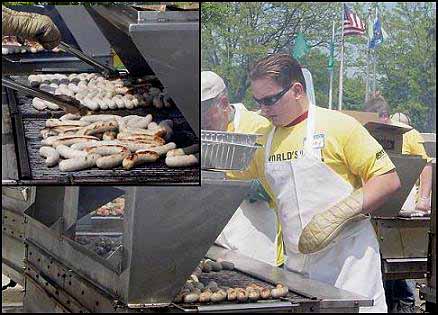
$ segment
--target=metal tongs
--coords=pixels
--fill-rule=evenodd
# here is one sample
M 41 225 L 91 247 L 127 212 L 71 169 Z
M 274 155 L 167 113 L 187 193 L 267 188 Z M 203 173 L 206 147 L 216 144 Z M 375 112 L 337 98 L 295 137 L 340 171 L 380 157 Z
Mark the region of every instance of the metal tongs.
M 120 72 L 112 67 L 102 64 L 94 59 L 88 56 L 81 51 L 61 41 L 58 47 L 67 52 L 79 58 L 79 59 L 95 68 L 99 72 L 103 74 L 106 78 L 117 78 L 121 76 Z
M 19 83 L 9 78 L 2 78 L 2 85 L 28 95 L 35 97 L 54 103 L 63 109 L 67 113 L 77 114 L 78 113 L 82 116 L 87 115 L 90 110 L 86 107 L 82 105 L 79 101 L 75 99 L 65 95 L 54 95 L 45 91 L 27 86 Z

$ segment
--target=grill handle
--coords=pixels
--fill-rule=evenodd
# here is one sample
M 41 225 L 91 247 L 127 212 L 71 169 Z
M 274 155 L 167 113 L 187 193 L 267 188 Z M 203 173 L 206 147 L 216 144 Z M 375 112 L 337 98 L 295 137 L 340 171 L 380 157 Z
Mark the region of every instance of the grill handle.
M 42 90 L 30 87 L 19 83 L 9 78 L 2 78 L 2 85 L 6 87 L 10 88 L 24 94 L 40 98 L 49 102 L 55 103 L 60 107 L 67 113 L 72 113 L 74 114 L 79 113 L 82 115 L 86 115 L 89 113 L 89 109 L 81 104 L 79 101 L 70 97 L 63 95 L 54 95 Z
M 94 59 L 88 56 L 81 51 L 61 41 L 59 48 L 73 55 L 74 55 L 82 61 L 90 65 L 96 69 L 101 73 L 107 78 L 115 78 L 120 77 L 120 75 L 119 71 L 109 66 L 100 63 Z

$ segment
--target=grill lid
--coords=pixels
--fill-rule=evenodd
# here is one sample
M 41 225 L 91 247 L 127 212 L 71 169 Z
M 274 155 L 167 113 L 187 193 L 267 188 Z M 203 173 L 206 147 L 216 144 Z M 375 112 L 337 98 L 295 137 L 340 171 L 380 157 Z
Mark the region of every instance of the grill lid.
M 199 11 L 158 12 L 138 11 L 131 7 L 121 6 L 106 7 L 100 6 L 94 6 L 87 9 L 116 52 L 132 76 L 142 76 L 155 74 L 159 79 L 186 119 L 197 136 L 199 136 Z

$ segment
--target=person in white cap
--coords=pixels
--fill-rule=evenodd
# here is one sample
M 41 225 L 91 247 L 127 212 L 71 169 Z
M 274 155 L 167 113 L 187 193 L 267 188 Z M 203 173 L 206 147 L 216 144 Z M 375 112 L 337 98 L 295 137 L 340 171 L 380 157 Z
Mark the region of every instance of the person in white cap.
M 269 206 L 267 198 L 258 198 L 256 201 L 248 199 L 244 200 L 217 239 L 216 244 L 229 249 L 238 251 L 247 256 L 276 266 L 282 265 L 284 261 L 280 227 L 277 223 L 278 219 L 273 209 Z M 222 78 L 212 71 L 201 71 L 201 129 L 254 134 L 264 134 L 271 128 L 268 120 L 252 111 L 248 111 L 242 103 L 230 104 L 226 87 Z M 253 196 L 267 196 L 258 182 L 253 182 Z
M 373 307 L 360 308 L 361 312 L 387 312 L 381 270 L 381 263 L 378 240 L 368 215 L 382 205 L 388 197 L 400 188 L 400 182 L 395 167 L 382 147 L 356 119 L 339 112 L 315 106 L 308 95 L 305 77 L 301 65 L 287 54 L 273 54 L 256 62 L 249 74 L 254 100 L 259 106 L 263 115 L 275 126 L 266 136 L 265 145 L 262 151 L 257 153 L 251 167 L 275 203 L 279 216 L 287 258 L 285 265 L 286 269 L 318 281 L 373 299 Z
M 431 210 L 431 198 L 432 176 L 432 159 L 427 154 L 423 144 L 424 140 L 421 134 L 416 129 L 412 127 L 410 118 L 406 114 L 400 113 L 396 113 L 389 117 L 390 106 L 382 95 L 378 94 L 377 95 L 369 99 L 365 105 L 365 110 L 369 112 L 377 112 L 382 123 L 398 125 L 402 127 L 412 129 L 403 134 L 402 154 L 413 155 L 418 155 L 425 159 L 427 163 L 420 175 L 419 185 L 414 186 L 402 207 L 400 214 L 402 216 L 417 216 L 428 215 Z

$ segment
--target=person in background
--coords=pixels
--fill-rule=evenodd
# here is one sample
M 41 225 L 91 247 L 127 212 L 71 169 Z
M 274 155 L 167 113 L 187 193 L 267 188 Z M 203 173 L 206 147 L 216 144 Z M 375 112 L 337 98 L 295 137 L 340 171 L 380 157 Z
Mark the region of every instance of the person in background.
M 365 106 L 365 112 L 378 112 L 379 120 L 383 123 L 392 124 L 411 129 L 411 130 L 403 134 L 402 154 L 419 155 L 426 159 L 427 163 L 420 176 L 419 197 L 415 203 L 415 198 L 417 190 L 415 186 L 413 188 L 402 208 L 401 215 L 417 215 L 418 211 L 425 212 L 430 211 L 431 204 L 430 199 L 432 176 L 431 160 L 427 155 L 424 148 L 421 134 L 410 125 L 410 119 L 405 115 L 401 113 L 397 113 L 392 116 L 389 115 L 390 109 L 388 104 L 383 96 L 378 93 L 368 100 Z M 385 292 L 388 308 L 391 313 L 415 313 L 415 281 L 410 279 L 405 280 L 388 280 L 384 281 Z
M 277 222 L 277 217 L 273 209 L 269 206 L 270 198 L 258 181 L 252 181 L 249 197 L 244 200 L 217 239 L 216 244 L 229 249 L 238 251 L 247 256 L 277 266 L 283 264 L 283 251 L 280 228 Z M 211 130 L 255 134 L 265 134 L 270 128 L 269 121 L 253 112 L 246 109 L 244 105 L 240 103 L 230 104 L 227 89 L 222 78 L 212 71 L 201 71 L 201 128 L 205 130 Z
M 427 163 L 420 175 L 419 186 L 415 185 L 402 208 L 401 215 L 418 215 L 429 214 L 431 209 L 432 166 L 432 159 L 428 157 L 423 144 L 424 141 L 421 135 L 416 129 L 411 126 L 409 117 L 401 113 L 397 113 L 390 117 L 390 108 L 384 97 L 378 94 L 369 99 L 365 105 L 365 111 L 370 112 L 377 112 L 379 116 L 379 120 L 383 123 L 392 124 L 411 129 L 407 132 L 403 134 L 402 154 L 414 155 L 418 155 L 427 161 Z
M 19 12 L 8 8 L 2 5 L 2 36 L 15 36 L 26 39 L 38 41 L 45 49 L 50 50 L 58 46 L 61 40 L 61 34 L 56 26 L 51 19 L 47 16 L 35 13 Z

